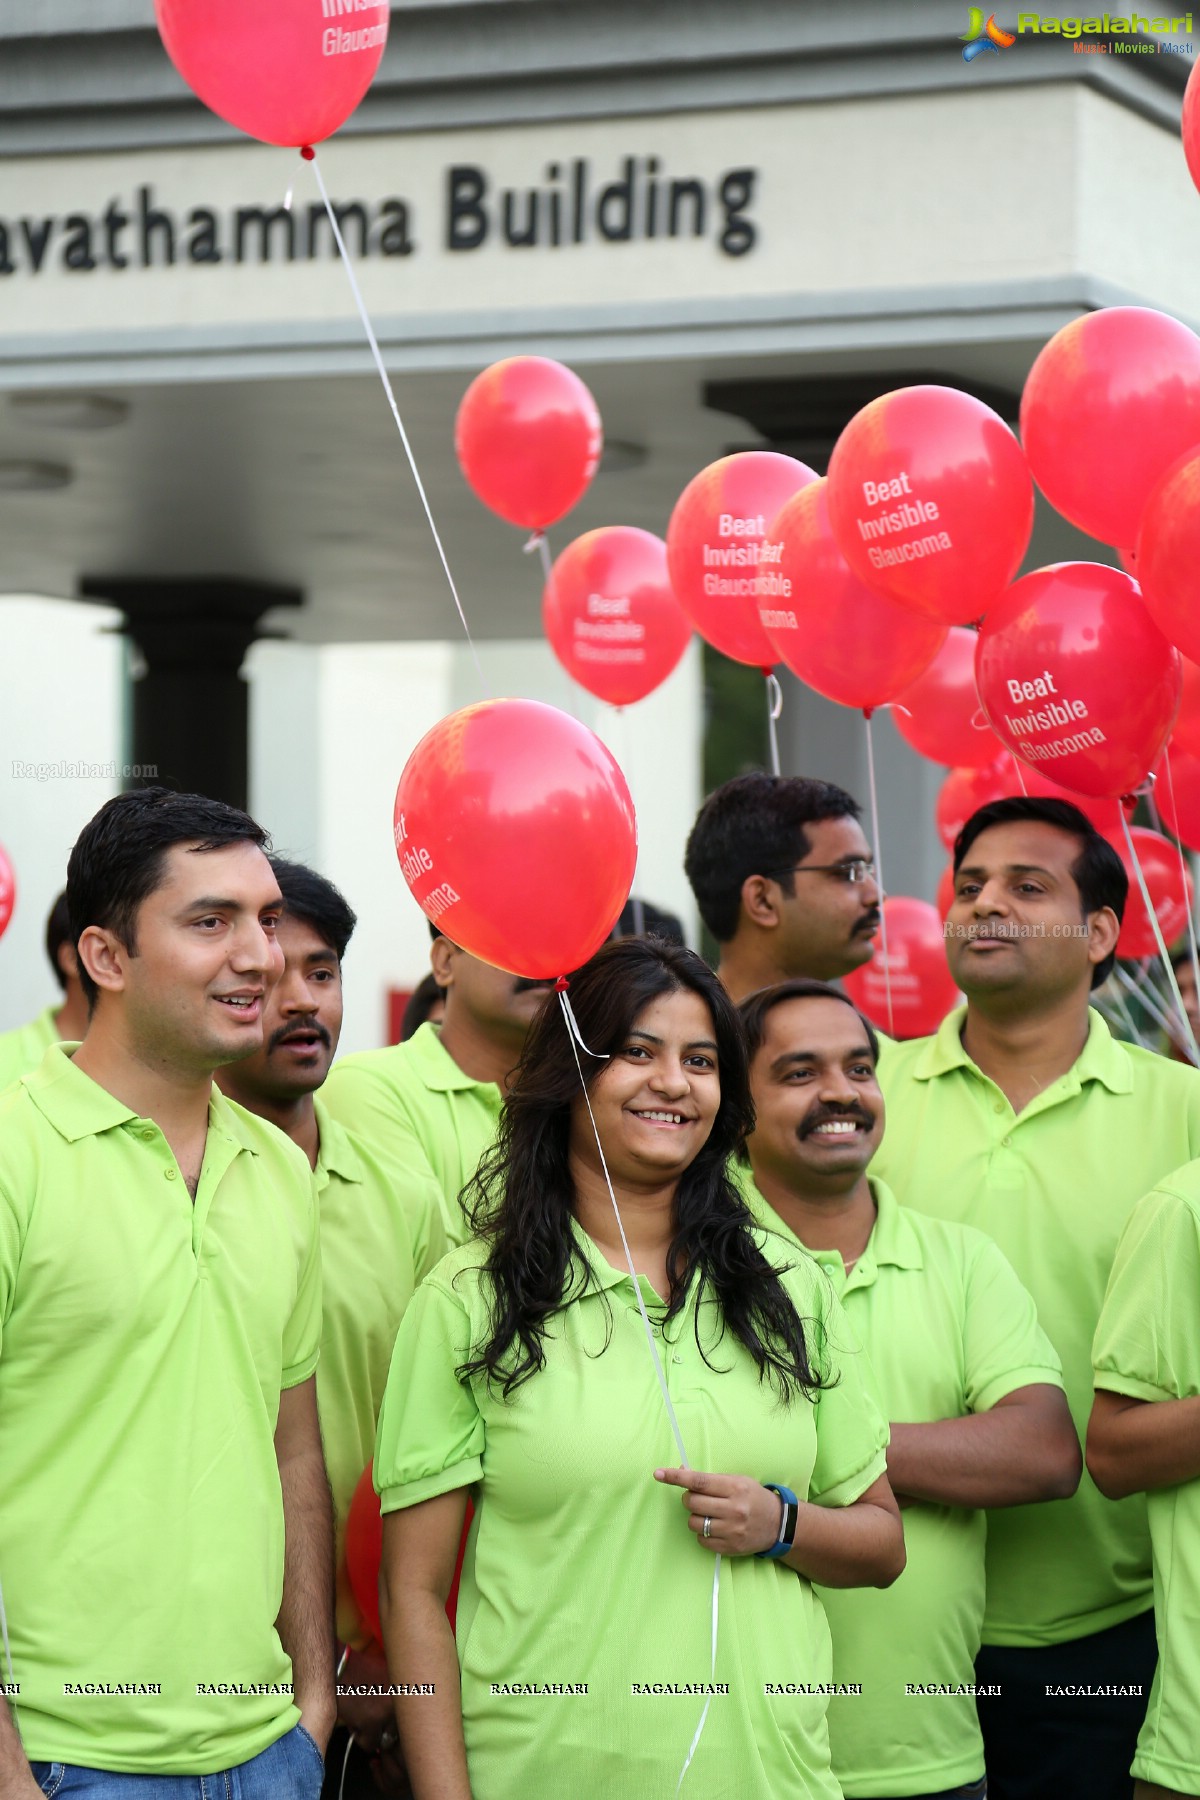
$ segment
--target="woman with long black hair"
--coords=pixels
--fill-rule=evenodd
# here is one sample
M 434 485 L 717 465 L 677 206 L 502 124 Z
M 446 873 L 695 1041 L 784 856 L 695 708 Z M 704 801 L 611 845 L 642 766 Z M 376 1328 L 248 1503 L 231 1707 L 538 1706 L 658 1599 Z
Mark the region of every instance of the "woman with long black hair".
M 836 1796 L 824 1726 L 830 1663 L 827 1625 L 809 1584 L 887 1586 L 904 1566 L 901 1522 L 883 1470 L 887 1430 L 831 1288 L 813 1262 L 775 1268 L 726 1170 L 729 1154 L 752 1124 L 746 1057 L 737 1014 L 714 976 L 695 954 L 651 939 L 608 944 L 570 983 L 587 1095 L 553 994 L 532 1028 L 493 1149 L 473 1184 L 475 1239 L 444 1260 L 414 1296 L 400 1330 L 380 1420 L 375 1472 L 385 1514 L 382 1609 L 403 1748 L 416 1800 L 670 1800 L 707 1700 L 708 1714 L 682 1791 L 701 1800 Z M 455 1644 L 444 1610 L 469 1493 L 476 1505 L 463 1573 Z M 643 1306 L 689 1464 L 683 1470 L 647 1330 Z M 721 1553 L 717 1645 L 713 1669 L 713 1553 Z

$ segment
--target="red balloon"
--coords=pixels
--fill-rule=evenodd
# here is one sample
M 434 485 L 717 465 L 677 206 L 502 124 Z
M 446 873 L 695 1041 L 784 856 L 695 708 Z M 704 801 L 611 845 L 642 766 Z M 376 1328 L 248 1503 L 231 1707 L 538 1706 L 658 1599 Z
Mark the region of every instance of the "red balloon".
M 1200 450 L 1179 460 L 1153 489 L 1145 508 L 1136 548 L 1138 578 L 1145 604 L 1164 635 L 1192 660 L 1200 662 L 1200 608 L 1197 604 L 1197 555 L 1200 544 Z
M 897 696 L 892 716 L 898 731 L 917 752 L 933 761 L 953 767 L 986 768 L 995 762 L 1001 749 L 983 716 L 975 681 L 976 633 L 964 627 L 954 627 L 948 632 L 944 645 L 925 672 Z
M 834 538 L 828 512 L 825 480 L 809 483 L 786 502 L 770 530 L 781 546 L 779 573 L 792 589 L 789 600 L 760 600 L 760 617 L 773 646 L 788 669 L 824 697 L 841 704 L 869 711 L 892 699 L 927 667 L 945 640 L 945 628 L 865 584 L 849 569 Z
M 16 898 L 16 887 L 15 876 L 10 862 L 2 847 L 0 847 L 0 937 L 5 932 L 11 920 L 15 908 Z
M 1037 357 L 1025 385 L 1021 409 L 1021 435 L 1031 471 L 1050 503 L 1080 529 L 1109 543 L 1133 546 L 1151 490 L 1173 463 L 1200 439 L 1200 338 L 1180 322 L 1150 308 L 1124 306 L 1097 310 L 1078 318 L 1055 334 Z
M 629 895 L 637 858 L 636 820 L 626 781 L 610 752 L 590 730 L 558 709 L 535 701 L 503 699 L 472 705 L 441 720 L 418 742 L 401 775 L 395 800 L 394 839 L 404 878 L 419 905 L 454 943 L 495 966 L 529 978 L 553 978 L 579 967 L 606 941 Z
M 1131 835 L 1163 938 L 1168 948 L 1185 929 L 1193 895 L 1191 878 L 1181 867 L 1179 850 L 1160 833 L 1140 827 L 1131 827 Z M 1137 959 L 1158 955 L 1158 946 L 1122 832 L 1110 835 L 1110 840 L 1120 855 L 1129 877 L 1129 891 L 1116 954 L 1123 959 Z
M 381 1645 L 383 1641 L 378 1592 L 379 1576 L 382 1553 L 382 1523 L 380 1503 L 373 1486 L 372 1467 L 369 1463 L 357 1483 L 347 1515 L 344 1553 L 347 1573 L 355 1603 L 375 1642 Z
M 1025 792 L 1029 797 L 1051 798 L 1068 802 L 1084 813 L 1097 829 L 1107 834 L 1120 830 L 1120 801 L 1113 796 L 1097 797 L 1066 789 L 1045 777 L 1037 768 L 1021 763 L 1020 778 L 1024 783 L 1024 788 L 1014 787 L 1013 792 Z
M 390 13 L 389 0 L 359 0 L 352 16 L 331 18 L 311 0 L 157 0 L 154 11 L 163 45 L 181 77 L 211 111 L 252 136 L 275 145 L 297 147 L 319 143 L 331 136 L 357 107 L 375 75 L 386 43 Z
M 379 1601 L 379 1579 L 382 1556 L 382 1520 L 380 1502 L 373 1485 L 373 1463 L 368 1463 L 356 1486 L 347 1515 L 344 1555 L 352 1595 L 376 1646 L 382 1650 L 383 1640 Z M 445 1609 L 451 1625 L 455 1624 L 458 1593 L 468 1533 L 474 1513 L 473 1503 L 468 1499 L 456 1566 Z
M 1002 798 L 1021 793 L 1020 782 L 1014 771 L 1012 759 L 1006 752 L 994 763 L 982 768 L 961 767 L 951 769 L 941 787 L 936 804 L 935 822 L 939 837 L 946 849 L 952 850 L 959 832 L 968 819 L 981 807 Z
M 1179 712 L 1177 716 L 1171 739 L 1172 745 L 1189 754 L 1200 757 L 1200 667 L 1185 655 L 1181 657 L 1182 669 L 1182 688 Z
M 535 356 L 515 356 L 491 365 L 473 380 L 460 403 L 456 419 L 455 449 L 463 475 L 478 498 L 500 517 L 522 528 L 542 531 L 570 511 L 586 491 L 598 467 L 603 445 L 603 430 L 597 406 L 588 388 L 573 371 L 553 360 Z
M 753 451 L 730 455 L 706 467 L 686 485 L 671 514 L 667 534 L 670 575 L 677 598 L 699 633 L 710 645 L 736 661 L 769 670 L 777 660 L 777 652 L 760 619 L 760 609 L 786 608 L 794 599 L 789 579 L 780 573 L 780 545 L 772 539 L 773 522 L 789 497 L 818 479 L 813 470 L 793 458 L 775 452 Z
M 1156 808 L 1167 829 L 1189 849 L 1200 853 L 1200 757 L 1180 748 L 1176 732 L 1169 747 L 1169 770 L 1166 756 L 1158 767 L 1154 795 Z
M 1033 487 L 1020 445 L 1003 420 L 983 403 L 958 390 L 928 384 L 894 390 L 869 403 L 846 426 L 833 449 L 828 476 L 829 515 L 842 553 L 859 578 L 944 624 L 963 623 L 983 615 L 1013 577 L 1029 544 L 1034 512 Z
M 876 1025 L 903 1040 L 933 1033 L 958 999 L 958 991 L 946 961 L 942 920 L 935 906 L 916 898 L 891 896 L 882 903 L 886 921 L 887 953 L 885 964 L 882 934 L 876 941 L 876 952 L 871 961 L 845 976 L 843 985 L 853 1001 Z M 891 1025 L 889 1019 L 887 988 L 889 977 L 891 990 Z
M 664 541 L 638 528 L 615 526 L 594 530 L 572 541 L 556 559 L 542 597 L 543 630 L 563 668 L 587 691 L 616 707 L 638 702 L 659 687 L 681 660 L 693 631 L 671 588 Z
M 1200 88 L 1196 76 L 1200 64 L 1194 64 L 1185 89 L 1181 122 L 1183 144 L 1187 165 L 1194 184 L 1200 189 Z
M 1072 792 L 1102 796 L 1129 793 L 1141 782 L 1161 752 L 1173 723 L 1180 695 L 1180 659 L 1157 628 L 1143 604 L 1136 584 L 1119 570 L 1095 563 L 1063 563 L 1033 572 L 1017 581 L 984 621 L 977 646 L 978 692 L 997 736 L 1013 753 Z

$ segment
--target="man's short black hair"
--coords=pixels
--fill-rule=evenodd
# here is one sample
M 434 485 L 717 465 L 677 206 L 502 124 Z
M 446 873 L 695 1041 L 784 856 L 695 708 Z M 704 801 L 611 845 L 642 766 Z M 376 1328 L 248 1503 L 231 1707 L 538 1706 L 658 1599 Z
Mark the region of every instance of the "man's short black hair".
M 682 922 L 677 916 L 646 901 L 630 896 L 612 930 L 611 939 L 619 940 L 633 936 L 651 937 L 681 946 L 685 945 L 685 940 Z
M 772 875 L 790 897 L 796 890 L 791 870 L 812 849 L 804 827 L 827 819 L 860 818 L 860 806 L 847 791 L 831 783 L 815 779 L 776 776 L 755 772 L 735 777 L 713 792 L 701 808 L 688 839 L 684 866 L 703 921 L 719 944 L 731 941 L 737 932 L 743 883 L 752 875 Z
M 272 854 L 268 860 L 280 887 L 286 913 L 310 925 L 335 952 L 341 963 L 357 922 L 356 914 L 334 884 L 307 866 Z
M 60 966 L 59 953 L 63 945 L 72 942 L 66 894 L 65 890 L 56 897 L 47 919 L 45 938 L 46 953 L 60 988 L 65 992 L 67 987 L 67 977 Z
M 1082 811 L 1067 800 L 1029 796 L 1011 796 L 982 806 L 965 822 L 954 843 L 953 868 L 956 875 L 971 845 L 983 832 L 995 826 L 1012 823 L 1041 822 L 1054 826 L 1080 839 L 1081 851 L 1069 870 L 1079 890 L 1083 917 L 1106 907 L 1112 910 L 1120 924 L 1123 918 L 1128 894 L 1128 876 L 1118 852 Z M 1094 968 L 1091 981 L 1093 991 L 1107 979 L 1116 961 L 1115 951 Z
M 161 885 L 166 854 L 175 844 L 190 843 L 197 852 L 210 852 L 244 841 L 267 849 L 268 834 L 245 812 L 204 796 L 180 793 L 158 786 L 127 791 L 109 800 L 84 827 L 69 857 L 66 892 L 70 939 L 77 949 L 84 930 L 93 926 L 112 931 L 130 954 L 136 954 L 136 915 L 143 901 Z M 99 991 L 80 959 L 79 976 L 90 1007 L 94 1007 Z
M 874 1064 L 878 1064 L 879 1044 L 877 1033 L 868 1019 L 843 991 L 829 984 L 810 978 L 794 978 L 757 991 L 746 998 L 738 1009 L 746 1039 L 749 1056 L 752 1060 L 766 1039 L 766 1018 L 775 1007 L 793 999 L 831 999 L 839 1002 L 855 1013 L 864 1031 Z

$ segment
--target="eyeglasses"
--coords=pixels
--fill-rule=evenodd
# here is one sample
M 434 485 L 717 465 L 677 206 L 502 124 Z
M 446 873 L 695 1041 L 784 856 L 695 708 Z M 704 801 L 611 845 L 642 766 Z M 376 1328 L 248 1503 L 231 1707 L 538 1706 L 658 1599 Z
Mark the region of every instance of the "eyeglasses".
M 785 873 L 810 872 L 828 873 L 836 880 L 853 885 L 859 885 L 876 878 L 876 865 L 873 860 L 856 858 L 843 862 L 830 865 L 793 864 L 790 868 L 771 871 L 776 875 Z

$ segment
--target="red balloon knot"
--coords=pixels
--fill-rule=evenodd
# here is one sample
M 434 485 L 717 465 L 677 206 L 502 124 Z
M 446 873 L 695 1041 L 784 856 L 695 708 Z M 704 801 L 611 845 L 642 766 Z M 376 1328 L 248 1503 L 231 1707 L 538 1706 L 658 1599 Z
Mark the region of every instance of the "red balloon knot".
M 312 162 L 315 157 L 315 149 L 310 145 L 305 145 L 300 148 L 300 154 L 303 160 Z
M 865 721 L 870 722 L 873 717 L 875 709 L 872 705 L 862 709 Z
M 1128 816 L 1132 816 L 1136 809 L 1138 797 L 1135 793 L 1127 793 L 1119 797 L 1119 803 Z
M 569 979 L 564 975 L 557 978 L 555 985 L 555 992 L 562 993 L 567 991 L 569 987 Z

